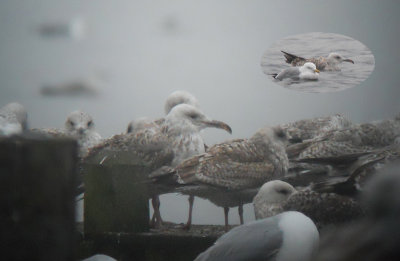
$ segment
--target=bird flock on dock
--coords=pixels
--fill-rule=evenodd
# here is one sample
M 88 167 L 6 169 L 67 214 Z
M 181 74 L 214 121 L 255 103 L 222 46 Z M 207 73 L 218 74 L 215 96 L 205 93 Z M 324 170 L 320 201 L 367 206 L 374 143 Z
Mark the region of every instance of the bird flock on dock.
M 163 220 L 161 216 L 159 194 L 174 192 L 189 196 L 189 211 L 188 220 L 183 228 L 190 229 L 192 221 L 194 198 L 199 197 L 207 200 L 224 209 L 226 229 L 229 228 L 228 212 L 231 207 L 238 207 L 241 225 L 232 229 L 216 241 L 214 245 L 198 256 L 195 260 L 357 260 L 357 251 L 381 240 L 379 245 L 382 249 L 370 252 L 376 259 L 361 260 L 393 260 L 383 257 L 385 243 L 392 234 L 390 227 L 400 228 L 399 209 L 400 173 L 398 164 L 400 157 L 400 115 L 395 116 L 391 119 L 355 124 L 342 115 L 333 115 L 260 128 L 250 138 L 232 139 L 216 144 L 205 144 L 200 131 L 206 128 L 217 128 L 232 134 L 232 128 L 225 122 L 213 119 L 203 113 L 197 99 L 187 91 L 176 91 L 165 100 L 165 117 L 157 119 L 140 118 L 129 123 L 126 132 L 103 139 L 96 130 L 93 118 L 85 112 L 75 111 L 67 116 L 64 129 L 28 129 L 27 113 L 24 107 L 17 103 L 11 103 L 0 108 L 0 139 L 18 135 L 39 135 L 46 138 L 61 137 L 71 137 L 78 141 L 80 162 L 95 164 L 111 165 L 120 164 L 140 164 L 146 167 L 145 177 L 149 185 L 154 214 L 150 221 L 152 226 L 158 228 L 163 226 Z M 354 62 L 332 53 L 325 59 L 306 59 L 284 52 L 287 62 L 297 66 L 313 65 L 314 70 L 334 70 L 340 62 Z M 256 221 L 245 223 L 243 216 L 243 204 L 253 203 Z M 348 235 L 347 241 L 353 238 L 354 244 L 345 245 L 341 236 L 335 233 L 341 229 Z M 319 250 L 319 231 L 330 231 L 327 241 L 323 241 Z M 366 239 L 361 234 L 367 230 L 372 230 Z M 333 252 L 338 259 L 327 259 Z M 397 254 L 398 250 L 390 249 L 390 254 Z M 340 253 L 340 247 L 346 249 Z

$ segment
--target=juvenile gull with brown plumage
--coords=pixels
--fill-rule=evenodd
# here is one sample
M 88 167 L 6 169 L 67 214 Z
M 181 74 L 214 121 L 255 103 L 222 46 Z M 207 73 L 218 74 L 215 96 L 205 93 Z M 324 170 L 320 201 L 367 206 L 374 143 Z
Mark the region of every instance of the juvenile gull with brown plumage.
M 346 59 L 341 56 L 340 54 L 336 53 L 330 53 L 327 57 L 305 58 L 285 52 L 286 51 L 281 51 L 284 55 L 286 59 L 286 62 L 292 65 L 293 66 L 303 66 L 306 62 L 311 62 L 315 64 L 317 69 L 321 71 L 340 71 L 339 64 L 343 62 L 349 62 L 353 64 L 354 64 L 354 61 L 350 59 Z
M 363 216 L 363 211 L 359 203 L 351 198 L 331 193 L 319 193 L 309 190 L 297 190 L 288 183 L 278 180 L 274 180 L 266 183 L 262 186 L 253 201 L 255 214 L 256 219 L 261 219 L 276 215 L 285 211 L 298 211 L 310 217 L 316 224 L 318 228 L 322 228 L 328 225 L 334 225 L 352 221 Z
M 174 169 L 176 179 L 178 183 L 186 185 L 205 185 L 205 188 L 210 187 L 214 187 L 207 192 L 212 193 L 215 188 L 223 192 L 223 190 L 234 191 L 239 192 L 245 190 L 259 187 L 265 182 L 269 180 L 281 177 L 287 172 L 288 164 L 288 159 L 285 150 L 285 145 L 287 142 L 287 138 L 284 132 L 279 128 L 263 128 L 258 131 L 249 139 L 235 139 L 211 146 L 207 152 L 184 161 Z M 188 226 L 192 217 L 189 216 Z

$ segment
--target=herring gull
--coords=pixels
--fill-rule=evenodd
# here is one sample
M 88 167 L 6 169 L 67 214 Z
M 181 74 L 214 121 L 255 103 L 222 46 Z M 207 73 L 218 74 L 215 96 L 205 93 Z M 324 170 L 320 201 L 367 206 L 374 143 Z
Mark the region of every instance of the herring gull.
M 92 149 L 85 161 L 104 164 L 138 164 L 147 166 L 152 175 L 156 176 L 164 171 L 174 167 L 186 159 L 204 152 L 205 151 L 204 142 L 200 132 L 202 129 L 211 127 L 223 129 L 230 133 L 232 132 L 231 128 L 225 123 L 220 121 L 212 120 L 197 108 L 188 104 L 179 104 L 171 109 L 160 126 L 159 131 L 154 131 L 150 129 L 146 128 L 140 131 L 126 134 L 116 135 L 111 138 L 106 140 L 98 146 Z M 157 204 L 153 205 L 155 213 L 158 215 L 156 222 L 156 226 L 162 225 Z M 153 193 L 152 197 L 154 198 L 157 193 Z
M 195 261 L 211 261 L 228 260 L 232 261 L 247 260 L 306 261 L 309 261 L 315 254 L 317 250 L 319 242 L 319 234 L 317 228 L 310 218 L 301 213 L 293 211 L 289 211 L 269 218 L 251 222 L 234 228 L 222 236 L 210 247 L 196 258 Z
M 272 76 L 276 79 L 281 81 L 286 79 L 295 80 L 318 80 L 318 76 L 320 71 L 316 68 L 315 64 L 310 62 L 308 62 L 301 66 L 302 67 L 287 68 L 278 73 L 272 74 Z
M 171 110 L 173 108 L 177 105 L 182 104 L 188 104 L 193 106 L 199 109 L 199 103 L 196 97 L 190 93 L 182 90 L 178 90 L 171 93 L 167 98 L 164 105 L 165 114 L 167 115 Z M 146 117 L 143 117 L 132 121 L 128 124 L 127 133 L 139 132 L 145 129 L 152 132 L 160 132 L 160 129 L 166 118 L 161 118 L 156 120 L 152 120 Z M 194 200 L 194 196 L 190 194 L 189 198 L 189 202 L 192 206 Z M 159 204 L 159 200 L 157 196 L 153 198 L 154 204 Z M 155 218 L 155 214 L 154 212 L 152 220 L 156 219 Z M 204 144 L 205 148 L 208 147 Z
M 341 69 L 337 66 L 343 62 L 349 62 L 354 64 L 354 61 L 350 59 L 346 59 L 341 56 L 340 54 L 336 53 L 330 53 L 327 57 L 309 58 L 309 59 L 301 57 L 282 51 L 281 51 L 284 55 L 286 59 L 286 62 L 294 66 L 301 66 L 308 62 L 311 62 L 315 64 L 317 69 L 321 71 L 338 71 Z
M 72 112 L 68 115 L 66 120 L 64 124 L 64 129 L 48 128 L 50 129 L 31 129 L 32 132 L 42 134 L 51 137 L 68 137 L 77 140 L 79 148 L 79 157 L 83 158 L 87 156 L 90 149 L 100 143 L 102 139 L 100 134 L 95 130 L 95 125 L 93 119 L 88 113 L 78 110 Z
M 321 136 L 330 131 L 335 130 L 348 128 L 352 126 L 352 122 L 348 118 L 341 114 L 332 115 L 312 118 L 310 119 L 305 119 L 279 125 L 279 127 L 283 129 L 292 140 L 297 140 L 298 143 L 304 140 L 311 139 Z
M 393 145 L 398 137 L 400 137 L 400 119 L 396 118 L 366 123 L 358 124 L 342 129 L 328 131 L 323 135 L 314 139 L 307 140 L 302 143 L 289 146 L 287 150 L 289 157 L 301 161 L 310 161 L 314 160 L 325 161 L 333 160 L 338 162 L 343 161 L 355 161 L 359 156 L 367 154 L 371 150 L 388 146 Z
M 248 189 L 257 188 L 267 181 L 276 178 L 283 176 L 287 172 L 288 164 L 288 159 L 285 150 L 285 145 L 287 142 L 287 138 L 284 132 L 279 128 L 263 128 L 258 131 L 249 139 L 235 139 L 211 146 L 205 153 L 188 159 L 175 167 L 173 171 L 174 177 L 179 184 L 186 185 L 205 185 L 205 188 L 212 187 L 219 189 L 221 194 L 225 190 L 235 191 L 240 193 Z M 190 215 L 186 226 L 190 226 Z M 207 192 L 212 193 L 216 189 L 211 189 Z M 227 220 L 227 212 L 225 212 L 225 220 Z
M 319 193 L 309 190 L 297 190 L 288 183 L 278 180 L 274 180 L 266 183 L 262 186 L 253 201 L 256 220 L 276 215 L 285 211 L 298 211 L 308 216 L 314 221 L 318 228 L 322 228 L 331 225 L 349 222 L 361 217 L 364 213 L 362 208 L 358 202 L 350 198 L 332 193 Z

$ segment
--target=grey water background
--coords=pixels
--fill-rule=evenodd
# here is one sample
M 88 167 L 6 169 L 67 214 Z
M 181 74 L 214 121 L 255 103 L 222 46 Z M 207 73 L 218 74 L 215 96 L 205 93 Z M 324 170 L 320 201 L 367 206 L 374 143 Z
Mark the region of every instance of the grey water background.
M 330 92 L 339 91 L 356 86 L 363 81 L 370 75 L 374 68 L 375 60 L 373 55 L 366 45 L 350 37 L 338 34 L 322 32 L 312 32 L 286 37 L 279 40 L 268 48 L 263 55 L 261 61 L 261 66 L 263 71 L 268 77 L 272 81 L 289 89 L 308 92 Z M 341 71 L 321 71 L 317 81 L 281 81 L 273 79 L 270 75 L 272 73 L 278 73 L 283 70 L 292 66 L 285 62 L 285 58 L 281 50 L 304 58 L 321 57 L 326 57 L 333 52 L 341 54 L 346 59 L 348 58 L 353 60 L 354 64 L 344 62 L 339 65 Z
M 191 92 L 198 98 L 203 111 L 211 117 L 227 122 L 233 129 L 232 136 L 219 130 L 210 129 L 204 130 L 204 138 L 209 145 L 233 138 L 250 137 L 259 127 L 342 112 L 355 122 L 364 122 L 392 117 L 400 111 L 399 64 L 400 57 L 398 32 L 400 1 L 353 0 L 321 1 L 317 0 L 281 1 L 245 1 L 227 0 L 217 1 L 207 0 L 194 2 L 184 1 L 143 1 L 121 0 L 116 1 L 98 0 L 87 1 L 75 0 L 62 1 L 46 0 L 1 0 L 0 8 L 0 106 L 12 101 L 19 101 L 28 108 L 30 127 L 62 127 L 68 113 L 79 108 L 88 112 L 94 117 L 97 129 L 104 138 L 124 131 L 129 120 L 144 116 L 155 118 L 163 116 L 163 102 L 171 91 L 182 89 Z M 318 93 L 297 92 L 275 85 L 260 69 L 260 60 L 265 51 L 282 38 L 310 32 L 326 32 L 340 34 L 356 39 L 366 45 L 375 56 L 375 69 L 369 77 L 358 85 L 340 92 Z M 107 82 L 100 87 L 98 97 L 54 97 L 42 96 L 39 91 L 41 86 L 50 83 L 66 82 L 81 77 L 88 77 L 99 72 L 106 75 Z M 60 37 L 43 37 L 37 31 L 37 26 L 43 23 L 68 21 L 79 16 L 87 23 L 87 35 L 79 40 Z M 187 219 L 187 197 L 172 195 L 161 197 L 161 212 L 166 221 L 183 222 Z M 203 200 L 196 199 L 193 223 L 223 224 L 223 210 Z M 254 218 L 251 205 L 245 205 L 245 222 Z M 230 211 L 230 222 L 238 224 L 237 208 Z

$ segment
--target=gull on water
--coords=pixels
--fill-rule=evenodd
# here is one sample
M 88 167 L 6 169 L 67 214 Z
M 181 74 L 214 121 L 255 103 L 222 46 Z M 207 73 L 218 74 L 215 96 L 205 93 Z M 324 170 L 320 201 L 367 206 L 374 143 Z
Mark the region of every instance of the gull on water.
M 128 164 L 139 164 L 148 166 L 150 172 L 155 176 L 159 173 L 163 173 L 165 169 L 169 169 L 174 167 L 186 159 L 204 152 L 205 151 L 204 142 L 200 132 L 202 129 L 211 127 L 223 129 L 230 133 L 232 132 L 231 128 L 225 123 L 220 121 L 212 120 L 197 108 L 188 104 L 179 104 L 172 108 L 161 125 L 159 131 L 144 129 L 142 131 L 119 135 L 114 136 L 93 149 L 87 158 L 87 161 L 105 164 L 121 163 Z M 157 225 L 160 225 L 161 217 L 157 217 Z M 153 206 L 157 215 L 158 215 L 157 205 Z M 153 197 L 159 193 L 154 192 Z
M 315 64 L 311 62 L 308 62 L 301 66 L 302 67 L 287 68 L 278 73 L 272 74 L 272 76 L 276 79 L 281 81 L 286 79 L 295 80 L 318 80 L 319 73 L 320 71 L 316 68 Z
M 351 198 L 331 193 L 319 193 L 309 190 L 297 190 L 288 183 L 278 180 L 274 180 L 266 183 L 262 186 L 257 194 L 254 198 L 253 202 L 256 220 L 276 215 L 285 211 L 298 211 L 308 216 L 314 221 L 318 228 L 322 228 L 331 225 L 349 222 L 361 217 L 363 215 L 363 211 L 359 203 Z
M 257 188 L 268 180 L 278 178 L 286 174 L 288 166 L 288 159 L 285 150 L 285 146 L 287 142 L 287 138 L 284 132 L 279 128 L 270 128 L 266 127 L 259 130 L 249 139 L 235 139 L 211 146 L 205 153 L 188 159 L 175 167 L 173 171 L 174 177 L 179 184 L 188 185 L 205 185 L 205 188 L 210 187 L 208 191 L 201 193 L 210 194 L 215 192 L 214 186 L 220 194 L 225 190 L 236 191 L 246 193 L 242 190 Z M 225 220 L 227 221 L 227 212 L 225 212 Z M 191 219 L 189 214 L 188 227 Z M 199 193 L 195 189 L 194 194 Z M 191 204 L 189 212 L 190 214 L 192 206 Z M 219 205 L 225 206 L 221 202 Z M 242 215 L 239 219 L 243 220 Z M 214 196 L 205 196 L 208 198 Z
M 326 57 L 309 58 L 305 58 L 288 53 L 284 51 L 281 51 L 284 55 L 286 59 L 286 62 L 292 65 L 293 66 L 301 66 L 308 62 L 311 62 L 315 64 L 317 69 L 321 71 L 340 71 L 340 69 L 338 65 L 343 62 L 349 62 L 353 64 L 354 64 L 354 61 L 350 59 L 346 59 L 341 56 L 340 54 L 336 53 L 331 53 Z
M 14 102 L 6 105 L 0 108 L 0 136 L 8 136 L 18 134 L 20 134 L 27 129 L 27 112 L 23 105 L 18 103 Z
M 317 251 L 319 242 L 319 234 L 317 228 L 310 218 L 301 213 L 293 211 L 289 211 L 269 218 L 251 222 L 234 228 L 222 236 L 210 247 L 196 258 L 195 261 L 211 261 L 228 260 L 232 261 L 247 260 L 265 260 L 288 261 L 310 261 Z

